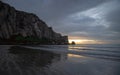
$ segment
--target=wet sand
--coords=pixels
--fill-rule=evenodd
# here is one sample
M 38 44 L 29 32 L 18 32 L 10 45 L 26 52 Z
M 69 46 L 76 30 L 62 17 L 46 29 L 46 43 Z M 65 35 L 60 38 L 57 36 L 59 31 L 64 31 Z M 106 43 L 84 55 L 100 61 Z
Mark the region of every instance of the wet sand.
M 64 53 L 62 51 L 62 53 L 50 51 L 42 50 L 33 49 L 25 48 L 21 46 L 3 45 L 1 45 L 0 48 L 0 75 L 120 75 L 120 63 L 119 61 L 115 61 L 103 59 L 96 58 L 79 55 Z

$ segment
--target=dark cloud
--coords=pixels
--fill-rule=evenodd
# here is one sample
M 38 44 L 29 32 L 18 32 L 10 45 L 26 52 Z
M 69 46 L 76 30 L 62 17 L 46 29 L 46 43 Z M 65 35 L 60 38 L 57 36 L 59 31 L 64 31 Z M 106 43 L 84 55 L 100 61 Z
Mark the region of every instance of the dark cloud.
M 112 34 L 108 36 L 109 40 L 111 39 L 112 40 L 117 40 L 118 41 L 119 40 L 120 42 L 120 15 L 119 17 L 120 13 L 120 4 L 119 6 L 120 2 L 119 0 L 115 0 L 116 2 L 113 6 L 114 9 L 110 8 L 113 10 L 109 12 L 105 15 L 105 19 L 108 24 L 109 27 L 106 29 L 111 32 L 108 34 Z
M 106 19 L 109 23 L 109 29 L 113 31 L 118 32 L 120 33 L 120 15 L 119 17 L 120 13 L 120 6 L 119 4 L 118 9 L 116 9 L 113 11 L 107 14 Z
M 52 21 L 50 20 L 54 21 L 58 19 L 64 18 L 64 17 L 73 13 L 75 13 L 79 11 L 87 10 L 88 9 L 96 6 L 106 1 L 107 0 L 18 0 L 20 1 L 14 0 L 6 0 L 6 2 L 8 2 L 17 8 L 21 10 L 25 10 L 26 11 L 35 13 L 41 18 L 48 22 L 48 21 Z

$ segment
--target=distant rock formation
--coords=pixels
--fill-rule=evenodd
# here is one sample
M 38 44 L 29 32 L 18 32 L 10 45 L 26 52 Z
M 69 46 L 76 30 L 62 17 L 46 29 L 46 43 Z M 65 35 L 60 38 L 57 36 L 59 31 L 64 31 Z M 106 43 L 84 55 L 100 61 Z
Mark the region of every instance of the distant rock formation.
M 13 43 L 18 44 L 68 44 L 68 37 L 66 36 L 62 36 L 61 34 L 54 32 L 52 28 L 47 26 L 47 24 L 41 20 L 34 14 L 21 11 L 16 10 L 13 6 L 12 8 L 11 6 L 0 1 L 0 43 L 3 44 L 15 44 Z
M 71 45 L 75 45 L 76 44 L 75 41 L 72 41 Z

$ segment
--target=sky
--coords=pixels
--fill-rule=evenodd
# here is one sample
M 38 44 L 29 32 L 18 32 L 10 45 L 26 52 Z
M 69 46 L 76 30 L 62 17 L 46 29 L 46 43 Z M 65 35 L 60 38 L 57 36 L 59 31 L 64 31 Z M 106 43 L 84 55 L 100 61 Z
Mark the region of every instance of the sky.
M 48 26 L 52 26 L 54 30 L 55 31 L 63 34 L 64 35 L 68 35 L 69 37 L 70 42 L 73 41 L 77 42 L 78 43 L 83 43 L 88 44 L 86 43 L 96 44 L 94 43 L 102 44 L 109 43 L 116 44 L 120 44 L 120 0 L 4 0 L 4 2 L 5 2 L 16 8 L 16 9 L 32 13 L 34 13 L 41 19 L 46 22 Z

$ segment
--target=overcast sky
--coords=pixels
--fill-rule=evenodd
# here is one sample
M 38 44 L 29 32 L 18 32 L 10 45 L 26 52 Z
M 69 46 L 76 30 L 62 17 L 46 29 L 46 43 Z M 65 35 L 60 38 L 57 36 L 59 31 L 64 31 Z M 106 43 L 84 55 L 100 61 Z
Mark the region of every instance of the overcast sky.
M 120 0 L 6 0 L 4 1 L 15 7 L 16 9 L 21 10 L 28 12 L 35 13 L 37 16 L 48 24 L 48 26 L 52 26 L 55 31 L 64 34 L 68 35 L 70 38 L 85 39 L 94 40 L 105 41 L 115 43 L 120 43 Z

